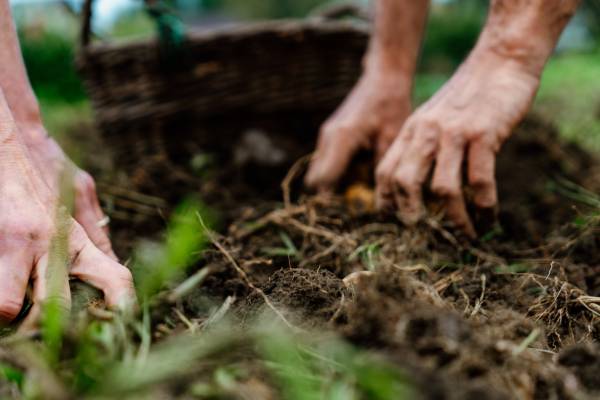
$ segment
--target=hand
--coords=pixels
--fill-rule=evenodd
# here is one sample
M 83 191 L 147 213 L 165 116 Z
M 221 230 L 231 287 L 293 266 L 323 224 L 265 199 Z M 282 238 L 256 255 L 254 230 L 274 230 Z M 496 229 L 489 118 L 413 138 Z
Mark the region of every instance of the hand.
M 382 156 L 391 144 L 411 110 L 410 95 L 410 82 L 413 77 L 408 77 L 389 66 L 375 61 L 372 55 L 363 75 L 349 96 L 341 106 L 322 127 L 319 137 L 318 144 L 305 180 L 308 186 L 322 190 L 331 188 L 344 172 L 354 154 L 361 148 L 375 148 L 378 159 Z
M 7 106 L 0 103 L 0 180 L 0 322 L 11 322 L 21 310 L 29 280 L 33 282 L 32 308 L 25 324 L 33 326 L 40 314 L 42 305 L 51 296 L 55 296 L 67 308 L 70 304 L 70 295 L 67 276 L 60 277 L 62 289 L 58 294 L 48 292 L 50 277 L 56 277 L 56 271 L 49 271 L 49 260 L 53 254 L 50 249 L 51 242 L 57 233 L 64 233 L 69 248 L 65 256 L 68 261 L 68 275 L 82 280 L 102 290 L 108 307 L 117 307 L 130 304 L 136 300 L 130 271 L 97 248 L 80 225 L 69 216 L 65 216 L 63 221 L 57 218 L 58 203 L 56 194 L 51 191 L 31 159 L 16 130 Z M 66 228 L 61 231 L 56 227 L 57 220 Z
M 23 138 L 24 143 L 34 164 L 38 169 L 42 177 L 55 196 L 60 196 L 60 177 L 64 168 L 70 168 L 73 172 L 73 187 L 75 199 L 73 218 L 82 226 L 89 237 L 98 248 L 115 260 L 118 260 L 112 249 L 108 233 L 108 226 L 105 222 L 106 218 L 100 206 L 96 191 L 95 181 L 88 173 L 78 168 L 64 153 L 60 147 L 46 132 L 41 123 L 27 125 L 23 124 L 18 125 Z
M 479 208 L 496 208 L 497 196 L 495 176 L 495 157 L 501 145 L 509 136 L 513 128 L 524 116 L 531 104 L 539 83 L 539 78 L 518 62 L 490 52 L 479 52 L 472 55 L 443 88 L 408 119 L 395 141 L 379 165 L 376 174 L 378 203 L 380 207 L 397 206 L 401 217 L 406 223 L 413 223 L 422 217 L 425 211 L 422 200 L 422 187 L 435 163 L 431 188 L 445 203 L 446 215 L 455 225 L 471 237 L 475 237 L 475 231 L 467 212 L 462 187 L 462 171 L 465 159 L 469 184 L 473 192 L 473 201 Z

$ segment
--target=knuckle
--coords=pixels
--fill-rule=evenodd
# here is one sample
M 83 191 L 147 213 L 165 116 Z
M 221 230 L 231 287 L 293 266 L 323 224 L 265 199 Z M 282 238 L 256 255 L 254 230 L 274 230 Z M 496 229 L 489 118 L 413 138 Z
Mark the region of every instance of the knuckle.
M 387 166 L 383 165 L 379 165 L 376 169 L 375 174 L 375 178 L 378 185 L 385 184 L 387 184 L 390 180 L 391 176 L 391 172 L 389 168 Z
M 45 218 L 41 218 L 36 220 L 28 219 L 23 218 L 23 219 L 16 218 L 16 221 L 6 221 L 2 223 L 2 227 L 0 229 L 0 236 L 12 238 L 18 241 L 22 241 L 32 243 L 49 240 L 51 238 L 53 231 L 53 226 L 51 222 Z
M 428 131 L 434 132 L 438 132 L 441 128 L 441 124 L 438 118 L 437 118 L 433 116 L 425 116 L 421 122 L 422 128 Z
M 77 174 L 74 185 L 75 186 L 75 190 L 78 195 L 88 195 L 92 194 L 96 192 L 96 186 L 95 181 L 91 175 L 84 171 L 79 171 Z
M 122 287 L 131 287 L 133 284 L 133 276 L 130 270 L 124 266 L 123 266 L 119 264 L 118 265 L 117 269 L 116 267 L 113 274 L 114 279 L 120 283 Z
M 401 194 L 406 194 L 413 193 L 419 190 L 419 185 L 413 177 L 402 170 L 393 175 L 393 183 L 395 190 Z
M 333 119 L 329 120 L 324 123 L 321 129 L 321 135 L 325 137 L 330 137 L 339 135 L 343 135 L 347 133 L 352 130 L 352 126 L 346 121 L 336 118 Z
M 0 321 L 7 321 L 9 322 L 15 319 L 19 314 L 21 310 L 23 304 L 23 300 L 5 299 L 0 301 Z
M 88 244 L 89 238 L 83 227 L 78 223 L 71 221 L 69 228 L 69 235 L 70 241 L 72 246 L 80 251 Z
M 455 147 L 462 147 L 465 143 L 467 134 L 465 130 L 460 127 L 449 127 L 444 133 L 444 142 L 448 145 Z
M 480 189 L 490 189 L 494 187 L 495 183 L 493 179 L 489 177 L 477 173 L 473 173 L 470 179 L 470 185 Z
M 399 132 L 398 137 L 405 137 L 403 138 L 409 137 L 416 131 L 417 131 L 418 124 L 417 120 L 414 115 L 412 115 L 406 120 L 404 124 L 401 128 Z
M 438 135 L 433 131 L 429 130 L 423 132 L 419 137 L 419 144 L 422 151 L 429 154 L 435 150 L 437 146 L 438 142 Z
M 426 131 L 436 133 L 440 131 L 441 127 L 440 119 L 436 116 L 429 113 L 416 113 L 412 122 L 413 129 L 420 131 Z
M 493 136 L 491 135 L 485 135 L 485 130 L 483 129 L 474 129 L 470 131 L 469 135 L 468 135 L 471 142 L 480 142 L 485 141 L 487 136 Z
M 105 234 L 101 233 L 103 234 L 99 234 L 95 241 L 95 243 L 99 248 L 101 250 L 105 252 L 113 248 L 109 238 Z

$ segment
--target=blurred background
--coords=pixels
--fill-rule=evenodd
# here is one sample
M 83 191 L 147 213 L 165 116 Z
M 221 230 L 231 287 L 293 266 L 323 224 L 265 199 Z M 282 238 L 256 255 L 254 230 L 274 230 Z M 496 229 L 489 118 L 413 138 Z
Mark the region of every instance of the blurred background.
M 40 100 L 48 129 L 72 155 L 75 150 L 69 134 L 76 127 L 91 126 L 92 111 L 74 66 L 74 59 L 77 49 L 82 0 L 10 0 L 18 27 L 24 57 L 33 86 Z M 581 8 L 565 32 L 558 47 L 545 72 L 534 110 L 559 127 L 562 134 L 595 150 L 600 150 L 600 1 L 588 0 Z M 415 88 L 415 102 L 421 103 L 431 96 L 449 77 L 474 44 L 486 16 L 488 0 L 434 0 Z M 201 29 L 208 29 L 222 24 L 264 19 L 305 17 L 316 8 L 332 1 L 322 0 L 172 0 L 167 4 L 182 18 L 186 25 Z M 99 40 L 123 40 L 155 34 L 155 25 L 143 9 L 141 0 L 95 0 L 93 29 Z M 359 1 L 367 6 L 368 0 Z

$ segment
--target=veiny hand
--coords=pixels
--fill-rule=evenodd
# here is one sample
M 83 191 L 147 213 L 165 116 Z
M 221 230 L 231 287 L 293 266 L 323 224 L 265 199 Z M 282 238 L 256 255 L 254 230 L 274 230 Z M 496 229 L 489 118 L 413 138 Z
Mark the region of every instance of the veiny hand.
M 58 296 L 58 300 L 67 308 L 70 304 L 70 295 L 67 277 L 63 277 L 62 290 L 57 294 L 48 292 L 49 278 L 55 271 L 48 271 L 51 240 L 57 232 L 57 196 L 49 188 L 31 159 L 24 144 L 16 133 L 16 127 L 6 104 L 0 104 L 0 322 L 11 322 L 20 312 L 30 278 L 33 284 L 33 307 L 25 324 L 33 325 L 39 316 L 42 306 L 49 296 Z M 90 239 L 81 225 L 70 217 L 65 216 L 68 251 L 66 257 L 69 262 L 68 275 L 78 278 L 102 290 L 108 307 L 117 307 L 133 303 L 135 295 L 130 271 L 100 250 Z
M 112 249 L 108 233 L 108 227 L 105 216 L 100 206 L 97 195 L 95 181 L 88 173 L 80 169 L 66 156 L 61 148 L 52 138 L 48 136 L 43 126 L 39 124 L 27 125 L 29 126 L 20 125 L 19 127 L 32 161 L 39 170 L 42 177 L 51 190 L 56 196 L 60 196 L 60 179 L 63 169 L 70 168 L 73 172 L 73 188 L 75 197 L 74 212 L 73 218 L 82 226 L 89 237 L 98 248 L 115 260 L 118 260 Z
M 463 192 L 462 170 L 465 160 L 468 174 L 468 182 L 473 192 L 473 201 L 479 208 L 494 208 L 497 204 L 497 194 L 495 176 L 495 157 L 501 145 L 509 136 L 515 125 L 521 120 L 531 104 L 540 80 L 516 61 L 504 58 L 492 52 L 474 53 L 438 93 L 409 117 L 395 141 L 379 165 L 376 173 L 378 206 L 383 207 L 397 206 L 401 217 L 407 223 L 413 223 L 423 216 L 422 189 L 434 164 L 431 190 L 444 200 L 447 218 L 471 237 L 475 236 L 475 231 L 467 212 Z
M 361 148 L 375 148 L 379 159 L 391 144 L 411 110 L 410 93 L 410 79 L 392 68 L 379 65 L 367 66 L 363 75 L 349 96 L 341 106 L 321 128 L 317 147 L 305 180 L 308 186 L 322 190 L 330 189 L 342 175 L 354 154 Z

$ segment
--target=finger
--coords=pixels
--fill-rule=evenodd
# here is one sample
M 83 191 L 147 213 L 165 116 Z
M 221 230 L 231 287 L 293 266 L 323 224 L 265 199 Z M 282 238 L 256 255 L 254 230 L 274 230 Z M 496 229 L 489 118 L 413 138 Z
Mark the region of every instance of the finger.
M 422 198 L 422 187 L 430 171 L 437 145 L 437 132 L 431 129 L 423 131 L 416 132 L 412 138 L 411 142 L 406 149 L 396 169 L 393 179 L 394 198 L 400 214 L 401 219 L 407 224 L 413 224 L 423 217 L 425 210 Z
M 379 209 L 388 209 L 393 208 L 394 204 L 392 178 L 405 150 L 410 142 L 410 127 L 403 129 L 393 142 L 379 163 L 376 170 L 376 207 Z
M 400 128 L 395 126 L 387 126 L 382 129 L 377 137 L 376 150 L 375 148 L 376 160 L 378 161 L 383 159 L 385 155 L 392 145 L 395 139 L 399 136 Z
M 477 207 L 485 209 L 491 209 L 496 207 L 498 201 L 497 194 L 497 189 L 495 177 L 495 171 L 496 153 L 491 145 L 486 144 L 482 141 L 476 141 L 470 145 L 468 157 L 468 175 L 469 183 L 473 191 L 473 201 Z
M 105 297 L 105 301 L 108 307 L 124 309 L 129 307 L 135 304 L 136 299 L 131 272 L 126 268 L 99 250 L 88 238 L 72 240 L 72 245 L 74 250 L 72 263 L 70 271 L 71 276 L 75 277 L 103 291 Z
M 447 140 L 443 138 L 438 152 L 434 174 L 432 182 L 432 191 L 445 201 L 446 217 L 453 222 L 456 227 L 464 232 L 471 237 L 476 237 L 475 231 L 468 215 L 462 190 L 462 176 L 461 171 L 464 154 L 464 143 L 455 139 L 449 139 Z
M 309 169 L 305 178 L 305 182 L 307 186 L 318 189 L 326 189 L 334 185 L 341 176 L 347 167 L 352 157 L 360 147 L 369 145 L 366 141 L 366 136 L 360 127 L 351 125 L 341 126 L 336 124 L 326 123 L 320 133 L 316 151 L 313 156 Z
M 100 206 L 96 192 L 95 184 L 93 179 L 90 175 L 83 171 L 78 171 L 75 180 L 75 208 L 74 217 L 81 225 L 85 230 L 89 237 L 96 246 L 111 258 L 118 260 L 112 248 L 108 233 L 108 227 L 104 222 L 106 218 Z
M 37 328 L 41 321 L 43 311 L 48 311 L 44 308 L 51 303 L 57 307 L 63 316 L 69 314 L 71 307 L 71 297 L 67 271 L 63 266 L 57 266 L 57 268 L 49 269 L 49 260 L 48 255 L 44 255 L 37 263 L 32 270 L 33 292 L 32 299 L 33 305 L 26 318 L 19 328 L 20 332 L 33 330 Z
M 33 261 L 25 250 L 12 249 L 13 253 L 0 256 L 0 324 L 4 324 L 12 322 L 20 313 L 23 305 Z

